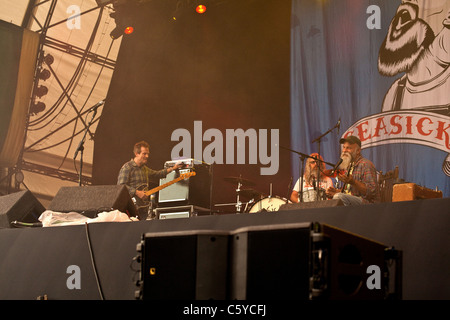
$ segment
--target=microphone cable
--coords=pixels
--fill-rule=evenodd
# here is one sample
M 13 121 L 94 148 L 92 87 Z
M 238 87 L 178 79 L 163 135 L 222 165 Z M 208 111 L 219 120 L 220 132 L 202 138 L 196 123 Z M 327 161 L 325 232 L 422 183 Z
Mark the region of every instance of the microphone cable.
M 91 262 L 96 280 L 97 286 L 100 296 L 101 300 L 105 300 L 104 297 L 101 285 L 98 274 L 96 265 L 92 248 L 91 241 L 89 233 L 89 229 L 88 224 L 89 223 L 85 222 L 85 228 L 87 241 L 90 254 Z

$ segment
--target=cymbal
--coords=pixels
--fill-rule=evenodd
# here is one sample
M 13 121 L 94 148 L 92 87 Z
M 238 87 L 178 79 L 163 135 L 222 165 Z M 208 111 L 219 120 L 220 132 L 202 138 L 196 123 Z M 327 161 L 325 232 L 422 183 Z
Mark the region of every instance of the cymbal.
M 248 198 L 255 198 L 259 197 L 264 196 L 264 193 L 261 192 L 251 188 L 247 188 L 249 189 L 241 189 L 238 194 Z
M 240 183 L 243 185 L 254 186 L 255 184 L 255 183 L 247 179 L 240 177 L 225 177 L 224 180 L 231 183 L 235 184 Z

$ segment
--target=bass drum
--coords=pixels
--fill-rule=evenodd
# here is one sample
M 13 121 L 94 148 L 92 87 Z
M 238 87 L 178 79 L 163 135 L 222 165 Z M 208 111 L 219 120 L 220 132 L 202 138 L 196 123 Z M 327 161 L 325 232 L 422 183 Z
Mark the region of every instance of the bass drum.
M 317 191 L 313 189 L 315 188 L 310 187 L 305 189 L 303 193 L 303 202 L 310 202 L 327 200 L 326 194 L 325 190 L 321 189 L 319 189 L 319 199 L 317 199 Z
M 279 197 L 277 196 L 273 196 L 271 197 L 267 197 L 262 199 L 254 204 L 251 208 L 249 212 L 250 213 L 256 213 L 264 211 L 278 211 L 279 209 L 282 205 L 287 203 L 287 200 Z

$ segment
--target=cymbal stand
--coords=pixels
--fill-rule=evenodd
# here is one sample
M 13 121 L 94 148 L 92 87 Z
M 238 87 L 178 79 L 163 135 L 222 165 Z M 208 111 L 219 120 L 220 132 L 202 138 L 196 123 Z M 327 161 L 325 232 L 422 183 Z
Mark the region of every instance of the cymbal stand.
M 241 209 L 242 203 L 240 200 L 240 195 L 239 197 L 241 189 L 240 188 L 242 187 L 242 183 L 239 181 L 238 180 L 236 192 L 237 194 L 236 207 L 236 211 L 237 213 L 241 213 Z
M 314 159 L 320 163 L 325 163 L 334 166 L 334 164 L 317 159 L 306 154 L 286 147 L 280 146 L 281 149 L 284 149 L 300 155 L 299 160 L 299 179 L 300 187 L 299 202 L 303 202 L 303 184 L 304 166 L 304 162 L 306 158 L 309 158 Z M 320 145 L 319 147 L 319 155 L 320 153 Z

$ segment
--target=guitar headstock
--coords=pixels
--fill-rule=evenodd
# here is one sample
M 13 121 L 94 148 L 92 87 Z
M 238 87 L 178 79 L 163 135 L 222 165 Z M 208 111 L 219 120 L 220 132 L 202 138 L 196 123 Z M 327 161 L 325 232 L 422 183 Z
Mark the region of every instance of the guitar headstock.
M 194 176 L 197 174 L 195 173 L 197 172 L 193 171 L 191 172 L 180 174 L 180 178 L 185 179 L 190 178 L 188 177 Z

